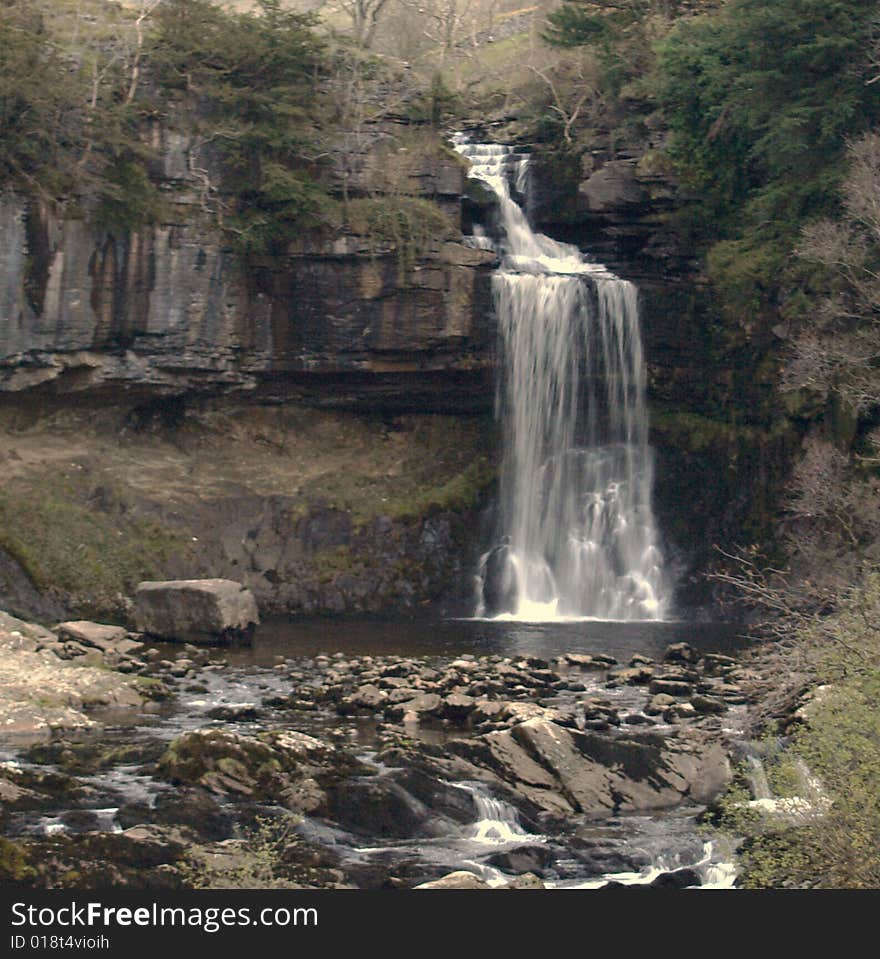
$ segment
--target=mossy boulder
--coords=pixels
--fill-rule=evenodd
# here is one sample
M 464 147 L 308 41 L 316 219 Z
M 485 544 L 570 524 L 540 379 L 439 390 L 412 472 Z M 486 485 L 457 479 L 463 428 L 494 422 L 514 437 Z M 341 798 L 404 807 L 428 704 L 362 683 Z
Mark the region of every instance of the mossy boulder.
M 188 732 L 174 741 L 157 763 L 156 776 L 175 785 L 198 786 L 213 794 L 235 800 L 273 802 L 299 811 L 314 812 L 325 803 L 324 789 L 361 769 L 360 763 L 350 755 L 307 735 L 293 731 L 276 731 L 247 736 L 224 730 L 207 729 Z

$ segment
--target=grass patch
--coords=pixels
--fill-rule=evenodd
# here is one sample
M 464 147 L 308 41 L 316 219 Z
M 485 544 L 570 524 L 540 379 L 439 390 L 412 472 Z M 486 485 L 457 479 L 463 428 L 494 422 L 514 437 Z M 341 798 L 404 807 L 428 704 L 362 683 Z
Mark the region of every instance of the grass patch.
M 38 589 L 89 615 L 119 616 L 126 596 L 140 580 L 157 577 L 164 561 L 174 554 L 190 548 L 184 537 L 156 523 L 111 511 L 106 513 L 84 501 L 83 491 L 64 477 L 12 481 L 0 493 L 0 547 L 18 562 Z
M 336 464 L 327 458 L 329 468 L 302 486 L 300 495 L 304 504 L 322 503 L 325 507 L 349 511 L 356 526 L 365 526 L 380 515 L 396 519 L 415 519 L 435 509 L 464 510 L 474 506 L 480 493 L 494 480 L 496 473 L 490 452 L 486 450 L 486 437 L 490 430 L 485 419 L 436 415 L 402 422 L 402 428 L 382 433 L 376 432 L 366 442 L 363 435 L 351 439 L 357 454 L 353 461 L 348 454 Z M 376 430 L 376 424 L 364 420 L 364 426 Z

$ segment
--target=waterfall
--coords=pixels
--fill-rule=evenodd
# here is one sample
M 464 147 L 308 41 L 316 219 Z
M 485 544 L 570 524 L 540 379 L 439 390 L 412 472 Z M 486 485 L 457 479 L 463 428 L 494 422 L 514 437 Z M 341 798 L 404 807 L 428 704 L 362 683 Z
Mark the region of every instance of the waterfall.
M 578 617 L 617 620 L 662 619 L 669 603 L 651 503 L 654 467 L 648 440 L 645 363 L 642 350 L 637 288 L 584 257 L 576 247 L 533 232 L 517 199 L 527 192 L 529 156 L 508 145 L 469 143 L 463 135 L 454 136 L 454 146 L 471 164 L 470 175 L 484 182 L 497 196 L 501 223 L 494 245 L 502 260 L 493 277 L 493 295 L 502 351 L 496 410 L 503 430 L 499 539 L 481 561 L 477 614 L 534 622 Z M 484 228 L 476 228 L 470 245 L 485 249 L 493 247 Z
M 490 797 L 480 783 L 449 783 L 453 787 L 466 792 L 472 796 L 476 812 L 476 822 L 472 825 L 470 838 L 479 843 L 494 845 L 516 842 L 525 839 L 535 842 L 543 841 L 543 837 L 527 833 L 520 824 L 518 815 L 514 807 L 504 801 Z

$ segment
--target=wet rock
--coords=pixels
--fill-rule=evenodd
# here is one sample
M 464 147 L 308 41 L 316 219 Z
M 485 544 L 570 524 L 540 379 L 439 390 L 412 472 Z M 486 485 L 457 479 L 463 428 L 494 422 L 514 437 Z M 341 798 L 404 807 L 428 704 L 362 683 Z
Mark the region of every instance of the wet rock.
M 221 579 L 140 582 L 135 593 L 135 613 L 139 629 L 147 634 L 168 640 L 201 644 L 223 644 L 233 642 L 249 642 L 259 617 L 255 600 L 250 591 L 234 581 Z
M 401 839 L 441 836 L 448 833 L 449 825 L 437 812 L 415 797 L 391 777 L 383 777 L 350 781 L 331 794 L 324 813 L 332 821 L 357 833 L 374 837 Z
M 465 871 L 455 871 L 435 880 L 423 883 L 414 887 L 418 890 L 441 889 L 487 889 L 491 888 L 488 884 L 473 873 Z
M 390 774 L 394 781 L 429 809 L 451 821 L 463 825 L 473 823 L 476 816 L 476 807 L 473 794 L 469 790 L 457 787 L 449 782 L 414 766 L 410 765 L 395 770 Z
M 633 726 L 637 725 L 653 725 L 654 721 L 649 716 L 638 713 L 631 713 L 621 717 L 621 724 Z
M 46 744 L 37 744 L 29 748 L 23 755 L 28 762 L 42 765 L 47 764 L 55 765 L 66 773 L 76 775 L 92 775 L 99 771 L 122 765 L 144 764 L 157 760 L 167 747 L 162 742 L 132 743 L 119 743 L 96 741 L 79 742 L 57 741 Z
M 625 842 L 605 835 L 596 835 L 596 824 L 587 824 L 579 827 L 571 839 L 570 844 L 578 859 L 588 867 L 588 871 L 593 874 L 602 874 L 626 872 L 637 872 L 651 864 L 652 858 L 648 852 Z
M 541 879 L 533 873 L 526 873 L 512 879 L 507 885 L 506 889 L 517 890 L 527 890 L 544 889 L 545 887 Z
M 545 844 L 538 843 L 520 845 L 491 855 L 487 860 L 488 864 L 507 872 L 516 874 L 523 873 L 541 874 L 544 869 L 551 865 L 555 857 L 552 849 Z
M 233 833 L 234 821 L 229 812 L 224 810 L 212 796 L 202 790 L 181 788 L 171 793 L 163 793 L 156 798 L 152 812 L 152 821 L 165 825 L 183 826 L 189 828 L 199 837 L 211 841 L 219 841 L 229 838 Z
M 386 714 L 392 717 L 401 718 L 407 713 L 415 713 L 420 719 L 428 716 L 437 714 L 441 707 L 442 701 L 440 696 L 433 693 L 416 696 L 415 698 L 393 706 L 386 710 Z
M 488 722 L 494 722 L 501 718 L 507 711 L 507 704 L 496 700 L 482 698 L 475 701 L 472 717 L 473 721 L 477 724 Z
M 662 715 L 666 709 L 675 704 L 678 700 L 673 696 L 663 693 L 658 693 L 651 698 L 644 709 L 645 713 L 649 716 Z
M 186 733 L 173 742 L 157 764 L 156 773 L 158 777 L 176 785 L 198 786 L 212 794 L 250 800 L 261 800 L 280 803 L 291 809 L 308 812 L 318 809 L 327 799 L 323 787 L 361 769 L 360 764 L 349 755 L 305 734 L 291 731 L 277 731 L 248 736 L 225 730 L 209 729 Z
M 707 714 L 719 714 L 724 713 L 727 709 L 727 705 L 721 700 L 710 696 L 702 695 L 694 695 L 691 700 L 691 704 L 698 713 Z
M 694 719 L 698 714 L 696 708 L 689 702 L 678 702 L 668 707 L 663 714 L 663 719 L 668 723 L 672 723 L 683 720 Z
M 388 694 L 371 683 L 358 688 L 354 693 L 342 702 L 349 703 L 357 709 L 376 712 L 382 709 L 388 700 Z
M 531 719 L 509 730 L 481 736 L 475 741 L 450 741 L 447 750 L 491 771 L 537 808 L 555 814 L 581 812 L 594 816 L 615 812 L 670 808 L 688 797 L 701 801 L 716 794 L 729 781 L 730 769 L 725 752 L 718 743 L 701 736 L 663 736 L 647 732 L 613 737 L 567 729 L 542 719 Z
M 69 621 L 59 624 L 56 630 L 60 640 L 73 642 L 100 650 L 101 652 L 127 655 L 142 649 L 143 644 L 131 639 L 129 633 L 125 628 L 113 625 L 100 624 L 88 621 Z
M 444 698 L 441 707 L 441 716 L 454 722 L 461 722 L 467 719 L 470 714 L 474 711 L 476 703 L 475 699 L 470 696 L 459 694 L 451 694 Z
M 617 660 L 612 657 L 603 655 L 593 655 L 570 653 L 566 653 L 563 658 L 566 663 L 584 670 L 606 670 L 617 664 Z
M 699 662 L 701 656 L 699 652 L 687 643 L 682 642 L 669 645 L 665 651 L 663 659 L 664 663 L 681 663 L 690 665 L 694 665 Z
M 693 692 L 693 688 L 690 683 L 678 680 L 668 679 L 652 679 L 649 684 L 649 692 L 652 694 L 664 694 L 676 697 L 685 697 L 690 696 Z
M 0 767 L 0 814 L 11 811 L 18 811 L 48 809 L 59 804 L 68 805 L 79 802 L 87 801 L 92 797 L 94 790 L 77 779 L 61 773 L 21 768 L 11 764 L 2 763 Z
M 453 740 L 447 743 L 447 751 L 455 756 L 460 757 L 477 767 L 488 770 L 513 789 L 517 796 L 527 801 L 532 808 L 566 816 L 575 811 L 572 802 L 560 792 L 558 781 L 553 773 L 544 767 L 530 755 L 528 751 L 514 739 L 510 730 L 500 730 L 470 740 Z
M 654 674 L 653 668 L 645 666 L 636 666 L 622 669 L 612 674 L 609 678 L 608 686 L 616 686 L 624 684 L 629 685 L 644 685 L 650 683 Z
M 700 886 L 702 882 L 700 875 L 696 870 L 689 868 L 683 868 L 674 871 L 662 873 L 653 880 L 649 885 L 650 888 L 671 889 L 682 889 L 692 887 Z
M 238 704 L 225 704 L 214 707 L 207 711 L 206 716 L 212 719 L 239 723 L 256 721 L 261 715 L 259 708 L 254 703 L 240 703 Z

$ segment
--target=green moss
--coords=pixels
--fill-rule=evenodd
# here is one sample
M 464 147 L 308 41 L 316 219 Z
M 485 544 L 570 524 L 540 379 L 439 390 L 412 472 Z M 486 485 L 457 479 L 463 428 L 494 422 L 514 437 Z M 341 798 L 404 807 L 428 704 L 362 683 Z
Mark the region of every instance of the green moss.
M 410 497 L 389 503 L 388 514 L 397 519 L 415 519 L 436 511 L 464 511 L 475 506 L 479 495 L 497 477 L 497 471 L 485 457 L 478 456 L 462 471 L 439 486 L 415 491 Z
M 353 571 L 362 567 L 362 563 L 357 560 L 351 548 L 345 544 L 316 553 L 310 560 L 311 572 L 320 583 L 330 583 L 340 574 Z
M 33 867 L 29 865 L 26 854 L 19 844 L 4 838 L 0 836 L 0 881 L 7 883 L 20 883 L 34 877 L 36 873 Z
M 156 701 L 169 699 L 172 694 L 167 685 L 161 680 L 155 677 L 141 676 L 134 676 L 133 681 L 138 691 L 147 698 Z
M 777 419 L 767 426 L 738 423 L 732 420 L 718 420 L 695 413 L 677 410 L 661 409 L 652 409 L 651 416 L 652 429 L 677 438 L 677 442 L 685 448 L 696 451 L 735 445 L 741 443 L 754 444 L 781 436 L 791 428 L 787 419 Z

